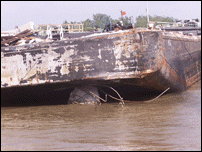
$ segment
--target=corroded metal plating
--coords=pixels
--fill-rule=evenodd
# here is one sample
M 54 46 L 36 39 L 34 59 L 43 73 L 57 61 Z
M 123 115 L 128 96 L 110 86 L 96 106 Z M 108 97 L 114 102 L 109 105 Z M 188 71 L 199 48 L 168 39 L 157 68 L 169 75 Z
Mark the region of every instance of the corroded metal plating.
M 170 33 L 164 33 L 160 30 L 155 30 L 137 29 L 135 30 L 130 30 L 107 33 L 97 34 L 87 36 L 79 38 L 43 43 L 19 46 L 5 47 L 1 47 L 1 88 L 7 87 L 51 83 L 67 83 L 77 81 L 82 82 L 86 81 L 94 83 L 103 80 L 102 82 L 109 81 L 113 83 L 119 82 L 123 84 L 128 81 L 132 85 L 138 85 L 159 90 L 163 90 L 167 87 L 173 86 L 173 89 L 183 89 L 187 87 L 186 80 L 199 73 L 200 72 L 201 60 L 198 56 L 201 56 L 201 40 L 198 38 L 189 38 L 181 35 L 176 36 Z M 179 85 L 173 84 L 174 82 L 178 82 L 180 78 Z M 190 53 L 191 55 L 193 59 L 190 59 Z

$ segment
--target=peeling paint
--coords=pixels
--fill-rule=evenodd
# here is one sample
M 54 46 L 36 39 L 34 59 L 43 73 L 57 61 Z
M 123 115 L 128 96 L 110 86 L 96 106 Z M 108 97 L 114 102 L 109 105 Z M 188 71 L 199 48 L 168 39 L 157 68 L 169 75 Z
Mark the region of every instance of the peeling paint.
M 70 39 L 37 44 L 32 44 L 19 46 L 5 47 L 1 47 L 1 87 L 8 87 L 24 85 L 49 83 L 56 82 L 73 82 L 79 80 L 108 80 L 140 78 L 142 79 L 146 77 L 150 74 L 154 73 L 160 70 L 164 78 L 172 81 L 170 78 L 171 74 L 168 68 L 172 68 L 180 78 L 184 79 L 189 78 L 198 73 L 195 67 L 201 67 L 201 59 L 198 58 L 201 56 L 201 39 L 197 37 L 189 38 L 185 36 L 179 35 L 176 36 L 170 33 L 165 33 L 159 30 L 154 30 L 136 29 L 136 31 L 130 30 L 92 35 L 79 38 Z M 188 55 L 186 50 L 186 49 L 190 49 Z M 165 60 L 169 65 L 165 66 Z M 193 59 L 190 59 L 190 52 Z M 166 87 L 157 87 L 163 89 Z M 193 68 L 189 67 L 193 64 Z

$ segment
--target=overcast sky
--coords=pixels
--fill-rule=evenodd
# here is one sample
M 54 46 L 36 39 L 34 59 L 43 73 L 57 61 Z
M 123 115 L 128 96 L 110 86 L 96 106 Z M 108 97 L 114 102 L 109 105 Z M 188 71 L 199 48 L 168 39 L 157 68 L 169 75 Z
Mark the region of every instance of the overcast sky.
M 100 13 L 110 15 L 113 19 L 117 19 L 121 16 L 120 11 L 122 10 L 126 12 L 126 16 L 133 16 L 135 21 L 136 17 L 140 15 L 146 15 L 146 11 L 147 1 L 1 1 L 1 30 L 9 30 L 13 29 L 16 25 L 20 27 L 21 26 L 31 21 L 34 22 L 35 26 L 39 24 L 62 24 L 66 19 L 68 22 L 75 21 L 84 21 L 89 18 L 89 19 L 93 19 L 93 14 Z M 183 20 L 187 18 L 192 19 L 199 18 L 201 21 L 201 1 L 148 1 L 149 13 L 151 16 L 155 15 L 160 16 L 171 17 Z

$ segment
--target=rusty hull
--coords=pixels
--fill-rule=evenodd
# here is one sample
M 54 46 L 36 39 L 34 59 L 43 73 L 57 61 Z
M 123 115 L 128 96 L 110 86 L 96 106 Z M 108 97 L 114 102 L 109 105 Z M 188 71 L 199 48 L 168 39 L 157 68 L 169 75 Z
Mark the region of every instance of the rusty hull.
M 201 67 L 201 39 L 195 36 L 190 37 L 181 35 L 175 35 L 169 32 L 164 32 L 160 30 L 149 30 L 140 28 L 140 29 L 104 33 L 91 35 L 83 37 L 57 41 L 19 46 L 1 47 L 1 88 L 16 87 L 35 85 L 50 84 L 60 86 L 59 84 L 69 86 L 73 86 L 83 84 L 95 84 L 124 85 L 139 86 L 160 91 L 164 90 L 169 87 L 173 90 L 183 90 L 185 89 L 196 81 L 200 79 Z

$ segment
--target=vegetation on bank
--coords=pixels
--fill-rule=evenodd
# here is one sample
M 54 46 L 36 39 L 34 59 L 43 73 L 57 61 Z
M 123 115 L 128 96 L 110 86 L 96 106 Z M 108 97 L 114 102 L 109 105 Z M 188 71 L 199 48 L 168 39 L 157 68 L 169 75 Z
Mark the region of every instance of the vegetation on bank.
M 135 20 L 131 18 L 131 17 L 124 16 L 123 18 L 121 17 L 117 19 L 112 19 L 109 15 L 103 14 L 97 13 L 99 14 L 93 14 L 93 20 L 90 20 L 89 18 L 84 21 L 78 22 L 74 21 L 69 22 L 66 20 L 62 23 L 65 24 L 80 24 L 80 23 L 84 24 L 84 31 L 89 31 L 93 30 L 93 26 L 95 30 L 101 27 L 101 29 L 104 29 L 106 23 L 110 23 L 115 24 L 120 21 L 123 20 L 123 24 L 126 26 L 133 22 L 132 20 L 134 20 L 135 26 L 136 27 L 146 27 L 147 25 L 147 16 L 139 15 Z M 149 20 L 151 21 L 166 22 L 173 22 L 177 20 L 172 17 L 156 16 L 156 15 L 154 16 L 149 16 Z

